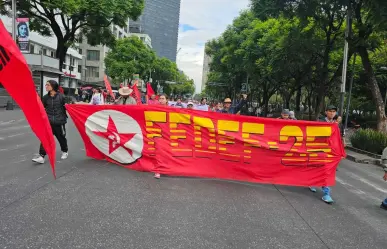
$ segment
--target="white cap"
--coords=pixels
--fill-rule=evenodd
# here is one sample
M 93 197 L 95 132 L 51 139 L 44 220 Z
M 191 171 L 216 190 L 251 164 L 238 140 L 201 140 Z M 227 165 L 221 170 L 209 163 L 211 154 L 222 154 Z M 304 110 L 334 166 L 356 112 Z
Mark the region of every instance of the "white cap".
M 190 102 L 187 103 L 187 105 L 194 105 L 194 103 L 190 101 Z

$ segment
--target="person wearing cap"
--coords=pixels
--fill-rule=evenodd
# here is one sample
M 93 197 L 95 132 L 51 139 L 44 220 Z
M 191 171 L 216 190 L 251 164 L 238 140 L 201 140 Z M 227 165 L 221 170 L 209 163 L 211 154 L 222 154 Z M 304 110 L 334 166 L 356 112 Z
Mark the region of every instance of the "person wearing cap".
M 54 80 L 48 80 L 45 85 L 46 91 L 49 93 L 42 97 L 42 103 L 44 107 L 48 117 L 52 130 L 53 134 L 57 139 L 60 145 L 62 153 L 61 158 L 63 160 L 68 158 L 68 146 L 66 136 L 66 130 L 65 125 L 67 122 L 67 117 L 65 105 L 65 99 L 63 95 L 59 91 L 59 84 Z M 32 161 L 38 163 L 43 164 L 45 161 L 46 152 L 41 143 L 38 156 L 32 159 Z
M 137 104 L 136 100 L 132 97 L 130 95 L 133 91 L 132 89 L 126 86 L 121 88 L 118 91 L 120 95 L 120 96 L 115 102 L 115 104 L 120 105 L 135 105 Z
M 294 111 L 290 111 L 289 113 L 290 119 L 295 120 L 297 120 L 295 116 L 295 115 Z
M 318 121 L 322 122 L 333 123 L 337 123 L 337 119 L 335 119 L 337 113 L 337 109 L 336 107 L 332 105 L 328 105 L 325 112 L 325 117 L 319 119 Z M 334 201 L 331 196 L 331 188 L 326 186 L 324 186 L 323 188 L 322 186 L 323 195 L 322 200 L 327 203 L 330 204 L 334 202 Z M 309 188 L 312 192 L 316 192 L 317 191 L 315 187 L 309 187 Z
M 231 106 L 232 102 L 230 98 L 225 98 L 223 104 L 223 108 L 220 112 L 220 113 L 237 114 L 241 109 L 247 102 L 247 96 L 246 94 L 242 94 L 242 98 L 240 102 L 239 102 L 237 106 L 233 107 Z
M 290 115 L 290 113 L 288 109 L 284 109 L 281 113 L 281 117 L 277 118 L 280 119 L 287 120 L 291 120 Z
M 190 101 L 190 102 L 187 103 L 187 109 L 193 109 L 194 103 Z

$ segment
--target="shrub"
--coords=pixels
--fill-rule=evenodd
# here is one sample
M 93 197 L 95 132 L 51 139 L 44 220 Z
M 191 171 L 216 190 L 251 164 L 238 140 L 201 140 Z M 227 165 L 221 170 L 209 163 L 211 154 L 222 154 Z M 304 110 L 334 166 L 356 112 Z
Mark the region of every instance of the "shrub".
M 370 129 L 360 129 L 354 133 L 350 138 L 351 143 L 353 147 L 366 151 L 376 154 L 382 154 L 382 152 L 387 146 L 387 134 L 385 133 Z

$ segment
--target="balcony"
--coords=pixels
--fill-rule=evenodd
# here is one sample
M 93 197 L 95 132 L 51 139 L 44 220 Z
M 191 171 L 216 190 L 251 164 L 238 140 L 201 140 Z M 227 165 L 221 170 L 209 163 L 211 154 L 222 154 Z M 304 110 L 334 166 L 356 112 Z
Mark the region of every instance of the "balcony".
M 63 74 L 62 73 L 59 69 L 59 60 L 55 58 L 49 57 L 44 55 L 36 54 L 23 54 L 25 58 L 27 63 L 30 67 L 32 71 L 46 71 L 59 74 Z

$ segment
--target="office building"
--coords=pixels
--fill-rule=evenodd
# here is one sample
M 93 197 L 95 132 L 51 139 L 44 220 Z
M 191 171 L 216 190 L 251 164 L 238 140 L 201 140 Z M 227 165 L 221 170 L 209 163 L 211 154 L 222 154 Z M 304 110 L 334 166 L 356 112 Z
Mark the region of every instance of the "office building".
M 203 68 L 202 77 L 201 91 L 204 91 L 206 85 L 208 80 L 208 76 L 209 70 L 210 70 L 209 65 L 211 62 L 211 57 L 204 52 Z
M 152 42 L 152 47 L 153 49 L 159 57 L 165 57 L 176 63 L 179 23 L 180 11 L 180 4 L 181 0 L 145 0 L 145 6 L 142 15 L 135 21 L 130 20 L 129 29 L 130 33 L 141 33 L 148 34 Z
M 86 39 L 87 38 L 83 37 L 78 45 L 78 51 L 82 56 L 82 63 L 80 69 L 83 71 L 82 80 L 85 83 L 103 85 L 103 79 L 106 69 L 104 61 L 109 49 L 107 46 L 103 45 L 92 46 L 88 44 Z M 122 28 L 112 24 L 111 28 L 114 35 L 118 38 L 122 38 L 129 37 L 127 30 L 130 28 L 126 27 Z

